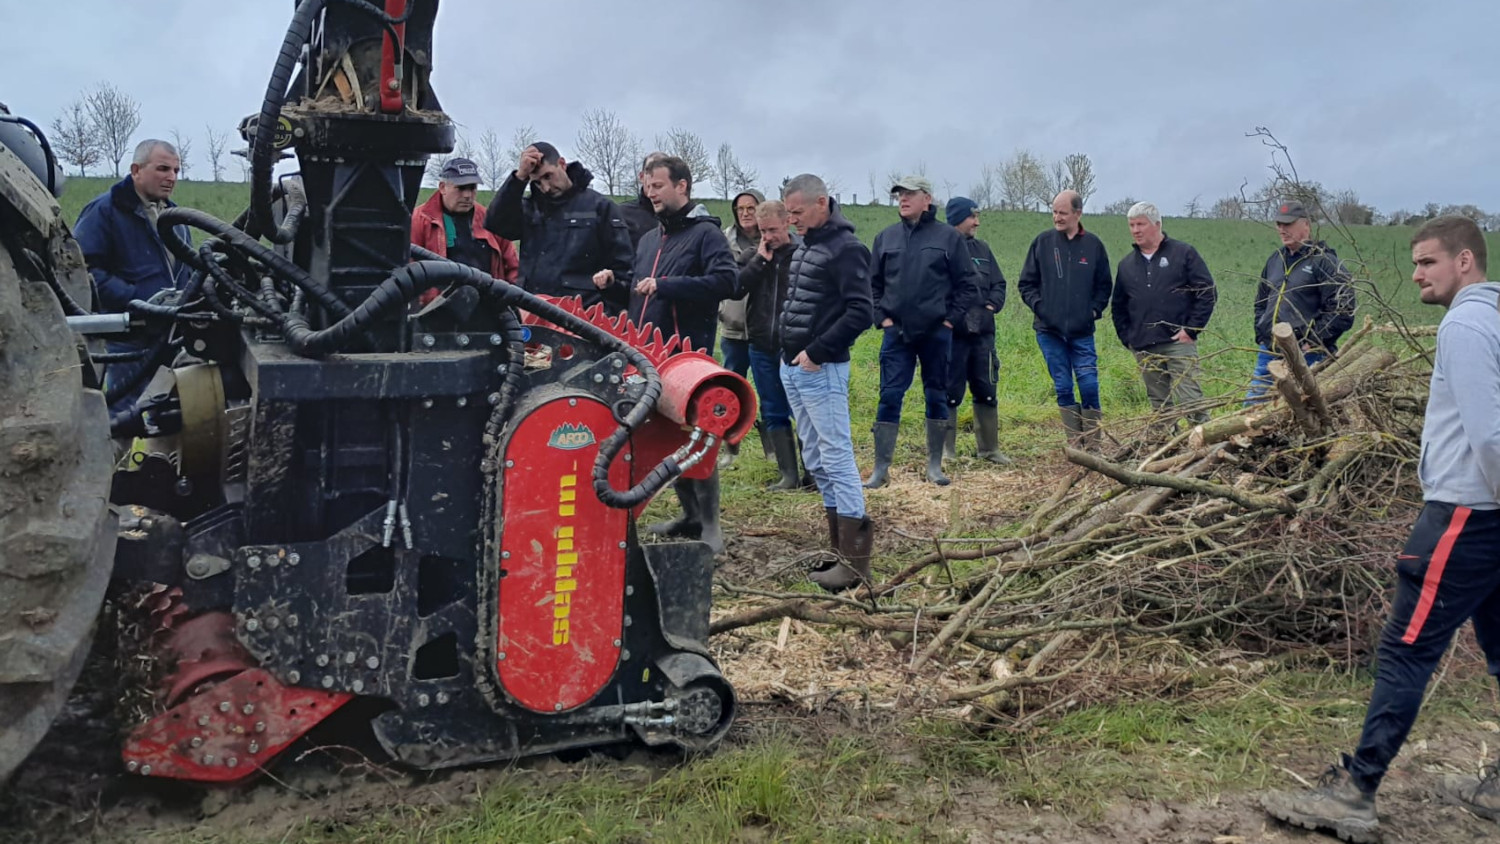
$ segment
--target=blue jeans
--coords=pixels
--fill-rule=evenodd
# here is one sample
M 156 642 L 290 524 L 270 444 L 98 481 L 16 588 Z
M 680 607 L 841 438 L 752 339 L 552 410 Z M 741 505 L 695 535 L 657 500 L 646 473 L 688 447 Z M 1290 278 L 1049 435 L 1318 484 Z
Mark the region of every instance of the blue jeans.
M 778 356 L 751 346 L 748 352 L 751 372 L 758 397 L 762 423 L 766 431 L 790 428 L 792 423 L 792 410 L 780 376 L 780 360 Z
M 880 373 L 880 394 L 876 418 L 877 422 L 899 423 L 904 398 L 913 380 L 916 367 L 919 361 L 926 409 L 926 419 L 945 420 L 949 415 L 947 399 L 949 357 L 951 352 L 952 329 L 940 325 L 927 334 L 910 341 L 902 338 L 898 327 L 885 328 L 879 359 Z
M 1500 510 L 1473 510 L 1439 502 L 1426 502 L 1396 563 L 1397 583 L 1391 613 L 1382 632 L 1376 655 L 1376 677 L 1359 744 L 1348 767 L 1355 785 L 1367 793 L 1376 791 L 1389 765 L 1405 741 L 1420 708 L 1428 682 L 1458 629 L 1472 617 L 1475 637 L 1485 655 L 1489 673 L 1500 676 L 1500 565 Z
M 1273 381 L 1269 374 L 1270 363 L 1281 358 L 1280 353 L 1271 351 L 1266 345 L 1260 345 L 1252 381 L 1244 402 L 1245 406 L 1262 403 L 1267 392 L 1272 387 Z M 1326 358 L 1327 354 L 1323 351 L 1304 351 L 1304 358 L 1308 366 L 1313 366 Z
M 834 508 L 839 516 L 858 518 L 865 516 L 863 488 L 853 449 L 848 397 L 849 363 L 823 363 L 815 373 L 782 362 L 780 369 L 780 377 L 795 418 L 805 466 L 812 475 L 822 496 L 824 506 Z
M 1059 408 L 1081 404 L 1084 409 L 1100 409 L 1100 400 L 1096 349 L 1093 335 L 1067 339 L 1053 332 L 1036 330 L 1036 338 L 1053 382 Z M 1076 377 L 1079 398 L 1075 399 L 1074 385 Z
M 742 376 L 746 376 L 751 365 L 749 340 L 745 340 L 725 338 L 720 338 L 720 347 L 723 367 Z

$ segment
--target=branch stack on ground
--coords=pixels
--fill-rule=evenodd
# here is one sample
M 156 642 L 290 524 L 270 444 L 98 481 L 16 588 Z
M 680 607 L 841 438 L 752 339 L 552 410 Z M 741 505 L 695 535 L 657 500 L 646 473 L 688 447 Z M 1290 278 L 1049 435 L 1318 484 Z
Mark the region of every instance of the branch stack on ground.
M 1015 701 L 1011 691 L 1028 687 L 1028 707 L 1081 694 L 1102 700 L 1132 689 L 1152 693 L 1214 673 L 1217 654 L 1238 654 L 1242 661 L 1309 657 L 1352 664 L 1374 645 L 1390 566 L 1420 497 L 1415 474 L 1430 366 L 1424 353 L 1405 360 L 1373 340 L 1368 322 L 1338 357 L 1313 368 L 1306 366 L 1289 328 L 1277 326 L 1277 348 L 1292 352 L 1274 367 L 1275 389 L 1265 404 L 1219 409 L 1219 415 L 1164 442 L 1134 442 L 1102 454 L 1066 449 L 1072 469 L 1009 538 L 974 540 L 979 546 L 955 551 L 952 539 L 858 592 L 834 598 L 725 584 L 733 598 L 713 624 L 715 634 L 782 618 L 873 633 L 899 648 L 909 672 L 923 674 L 946 700 L 1004 708 Z M 1135 420 L 1146 434 L 1172 430 L 1159 419 Z M 1159 666 L 1159 677 L 1141 679 L 1145 665 Z

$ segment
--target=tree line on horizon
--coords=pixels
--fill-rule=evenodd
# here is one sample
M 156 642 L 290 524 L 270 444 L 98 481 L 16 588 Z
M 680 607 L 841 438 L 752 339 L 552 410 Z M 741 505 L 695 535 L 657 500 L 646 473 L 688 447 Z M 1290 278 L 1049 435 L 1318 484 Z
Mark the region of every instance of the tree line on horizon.
M 720 143 L 713 154 L 699 134 L 677 125 L 653 136 L 650 148 L 614 111 L 596 107 L 584 113 L 571 158 L 584 162 L 595 175 L 595 187 L 614 197 L 634 194 L 639 163 L 649 150 L 660 150 L 684 159 L 693 172 L 695 183 L 706 184 L 724 201 L 746 189 L 762 189 L 759 171 L 740 159 L 729 142 Z M 1289 180 L 1273 167 L 1273 175 L 1257 188 L 1246 186 L 1206 204 L 1196 195 L 1176 217 L 1268 221 L 1281 201 L 1297 199 L 1316 211 L 1321 221 L 1342 225 L 1416 225 L 1440 215 L 1457 214 L 1473 220 L 1486 230 L 1500 230 L 1500 213 L 1490 213 L 1472 204 L 1427 203 L 1420 209 L 1383 212 L 1362 201 L 1353 188 L 1329 189 L 1315 181 Z M 109 165 L 117 179 L 131 151 L 141 120 L 140 103 L 111 83 L 103 82 L 77 96 L 50 124 L 49 141 L 57 158 L 87 177 L 91 168 Z M 1087 206 L 1097 192 L 1093 164 L 1087 153 L 1073 152 L 1050 162 L 1029 150 L 1019 149 L 1003 162 L 984 164 L 965 194 L 986 210 L 1046 211 L 1056 195 L 1067 188 L 1079 192 Z M 498 190 L 526 147 L 541 138 L 532 125 L 518 126 L 506 140 L 490 126 L 472 136 L 460 127 L 453 153 L 430 156 L 426 180 L 433 184 L 445 163 L 456 155 L 474 160 L 487 187 Z M 231 162 L 239 163 L 239 182 L 248 180 L 249 164 L 243 150 L 229 150 L 231 131 L 204 125 L 204 159 L 211 181 L 224 181 Z M 194 136 L 173 126 L 165 138 L 178 149 L 181 160 L 180 179 L 192 179 Z M 1123 215 L 1136 200 L 1128 196 L 1104 204 L 1096 213 Z M 874 171 L 869 171 L 869 205 L 881 205 L 886 195 Z M 927 176 L 927 163 L 918 161 L 911 169 L 886 174 L 885 186 L 910 173 Z M 943 200 L 959 194 L 959 184 L 945 179 L 936 185 Z M 831 194 L 843 199 L 845 184 L 836 176 L 824 175 Z

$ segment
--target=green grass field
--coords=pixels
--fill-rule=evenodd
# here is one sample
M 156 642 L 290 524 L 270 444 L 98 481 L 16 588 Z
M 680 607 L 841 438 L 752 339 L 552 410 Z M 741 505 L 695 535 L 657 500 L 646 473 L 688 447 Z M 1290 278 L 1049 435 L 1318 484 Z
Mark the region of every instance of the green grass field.
M 1200 342 L 1206 395 L 1233 395 L 1244 390 L 1254 363 L 1252 312 L 1255 283 L 1267 257 L 1279 243 L 1272 225 L 1252 222 L 1169 218 L 1164 229 L 1170 236 L 1192 243 L 1208 263 L 1220 289 L 1216 314 Z M 999 394 L 1004 446 L 1024 452 L 1037 439 L 1025 430 L 1037 424 L 1051 425 L 1056 401 L 1031 329 L 1031 315 L 1015 293 L 1015 282 L 1030 241 L 1051 223 L 1049 214 L 984 211 L 979 236 L 989 242 L 1006 276 L 1010 295 L 997 324 L 997 347 L 1002 369 Z M 1411 324 L 1433 324 L 1441 317 L 1440 309 L 1422 306 L 1409 279 L 1409 227 L 1354 227 L 1342 232 L 1327 227 L 1321 232 L 1359 276 L 1360 312 L 1385 322 L 1393 309 Z M 1133 358 L 1119 343 L 1106 314 L 1097 335 L 1105 416 L 1138 415 L 1149 409 Z M 865 333 L 856 347 L 851 388 L 851 407 L 857 443 L 866 446 L 878 393 L 878 332 Z M 246 184 L 181 181 L 173 200 L 231 220 L 249 203 Z M 1102 237 L 1115 264 L 1131 249 L 1124 217 L 1084 215 L 1084 227 Z M 843 209 L 867 245 L 882 228 L 898 220 L 892 206 L 854 206 Z M 62 206 L 70 223 L 88 200 L 108 187 L 113 179 L 71 179 Z M 908 439 L 917 435 L 922 418 L 920 389 L 913 387 L 903 417 Z M 720 200 L 704 200 L 711 212 L 727 220 L 728 204 Z

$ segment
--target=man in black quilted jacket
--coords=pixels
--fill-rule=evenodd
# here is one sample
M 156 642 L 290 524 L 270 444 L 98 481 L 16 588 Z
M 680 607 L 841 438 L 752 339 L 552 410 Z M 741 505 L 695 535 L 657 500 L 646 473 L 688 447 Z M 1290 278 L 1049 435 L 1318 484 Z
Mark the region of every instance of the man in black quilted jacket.
M 813 571 L 809 577 L 828 591 L 840 591 L 869 580 L 873 534 L 853 450 L 848 395 L 850 350 L 856 339 L 871 324 L 873 311 L 869 279 L 870 253 L 854 234 L 854 226 L 844 218 L 820 177 L 806 173 L 792 178 L 782 190 L 788 217 L 801 233 L 804 240 L 792 255 L 785 300 L 778 321 L 781 362 L 780 373 L 802 443 L 804 461 L 822 495 L 832 545 L 842 560 Z

